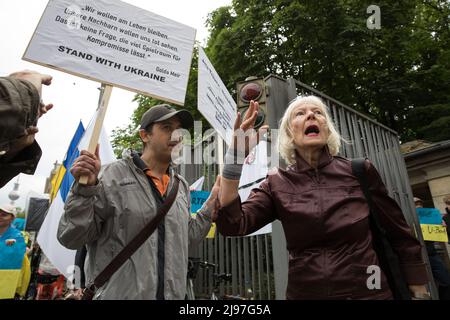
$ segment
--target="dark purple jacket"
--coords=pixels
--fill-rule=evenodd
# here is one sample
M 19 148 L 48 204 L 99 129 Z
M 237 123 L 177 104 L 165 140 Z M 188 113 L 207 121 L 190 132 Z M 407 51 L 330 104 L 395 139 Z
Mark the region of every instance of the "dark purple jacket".
M 372 247 L 372 237 L 368 222 L 369 208 L 357 179 L 352 173 L 350 160 L 329 154 L 328 149 L 324 148 L 319 161 L 318 170 L 313 169 L 304 159 L 297 155 L 296 164 L 269 174 L 259 188 L 252 190 L 248 200 L 241 204 L 240 197 L 220 210 L 217 225 L 219 232 L 226 236 L 240 236 L 250 234 L 276 219 L 280 220 L 284 228 L 289 254 L 289 269 L 287 293 L 287 299 L 391 299 L 392 295 L 384 275 L 381 271 L 381 289 L 368 290 L 367 280 L 373 273 L 368 273 L 367 266 L 378 265 L 378 259 Z M 385 187 L 378 173 L 372 164 L 366 161 L 368 183 L 374 204 L 378 210 L 381 222 L 386 230 L 389 238 L 401 261 L 401 266 L 408 284 L 427 284 L 428 278 L 425 265 L 422 258 L 420 242 L 414 237 L 396 201 L 389 197 Z

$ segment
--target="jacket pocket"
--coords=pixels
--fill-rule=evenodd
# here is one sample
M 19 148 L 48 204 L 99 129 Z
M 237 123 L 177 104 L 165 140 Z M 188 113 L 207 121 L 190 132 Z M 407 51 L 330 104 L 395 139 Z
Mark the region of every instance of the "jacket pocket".
M 302 254 L 289 260 L 289 266 L 287 297 L 290 299 L 297 299 L 300 297 L 307 295 L 323 295 L 326 289 L 323 279 L 323 267 L 320 262 L 321 253 L 316 251 L 307 251 Z

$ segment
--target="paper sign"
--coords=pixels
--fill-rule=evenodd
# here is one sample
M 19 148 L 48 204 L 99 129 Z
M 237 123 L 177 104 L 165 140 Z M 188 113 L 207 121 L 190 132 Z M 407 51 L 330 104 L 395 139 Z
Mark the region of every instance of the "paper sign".
M 441 214 L 439 210 L 434 208 L 416 208 L 416 211 L 418 215 L 420 224 L 442 225 L 442 218 Z
M 208 198 L 210 194 L 210 192 L 204 191 L 192 191 L 190 192 L 191 206 L 191 213 L 195 213 L 201 208 L 204 203 Z
M 448 241 L 448 237 L 446 227 L 441 225 L 423 224 L 421 224 L 421 226 L 423 237 L 425 241 L 430 241 L 443 242 L 447 243 Z
M 204 191 L 191 191 L 190 193 L 191 207 L 191 215 L 195 215 L 197 211 L 201 208 L 204 203 L 208 198 L 210 194 L 210 192 Z M 216 228 L 216 224 L 214 223 L 213 222 L 206 238 L 214 238 L 215 236 Z
M 261 183 L 266 177 L 268 172 L 267 153 L 267 141 L 261 141 L 249 154 L 245 160 L 243 167 L 242 174 L 239 183 L 239 188 L 238 192 L 241 198 L 241 202 L 245 202 L 249 196 L 253 188 L 258 188 Z M 248 236 L 260 235 L 270 233 L 272 232 L 272 224 L 270 223 L 258 230 Z
M 118 0 L 50 0 L 43 14 L 23 57 L 25 60 L 83 77 L 144 94 L 181 105 L 184 104 L 195 39 L 196 30 L 192 28 Z
M 231 96 L 211 63 L 202 48 L 199 46 L 198 71 L 198 109 L 206 119 L 228 145 L 231 144 L 235 121 L 237 116 L 237 110 L 236 103 Z

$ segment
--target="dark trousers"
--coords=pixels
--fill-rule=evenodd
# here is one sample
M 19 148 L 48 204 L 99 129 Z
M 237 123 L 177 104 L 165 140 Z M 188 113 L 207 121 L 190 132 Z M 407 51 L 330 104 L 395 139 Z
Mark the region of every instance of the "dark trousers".
M 450 274 L 439 255 L 430 255 L 429 258 L 430 264 L 434 278 L 439 290 L 439 296 L 440 300 L 450 300 Z

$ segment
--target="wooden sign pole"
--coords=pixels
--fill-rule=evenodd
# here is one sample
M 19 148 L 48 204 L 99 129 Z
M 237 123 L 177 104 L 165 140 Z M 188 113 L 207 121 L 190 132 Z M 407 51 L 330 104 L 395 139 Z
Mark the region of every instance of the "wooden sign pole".
M 224 162 L 224 141 L 220 135 L 218 134 L 217 133 L 218 151 L 218 159 L 219 171 L 219 175 L 221 175 L 223 174 Z M 213 182 L 214 184 L 214 181 Z
M 101 91 L 100 95 L 101 95 L 98 111 L 92 135 L 89 142 L 88 151 L 93 154 L 94 154 L 98 143 L 108 105 L 112 90 L 112 85 L 102 84 Z M 79 184 L 86 185 L 88 181 L 88 176 L 82 176 L 79 181 Z

